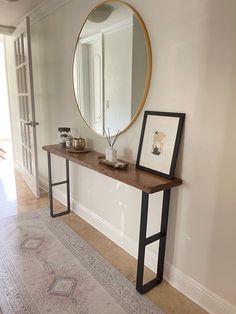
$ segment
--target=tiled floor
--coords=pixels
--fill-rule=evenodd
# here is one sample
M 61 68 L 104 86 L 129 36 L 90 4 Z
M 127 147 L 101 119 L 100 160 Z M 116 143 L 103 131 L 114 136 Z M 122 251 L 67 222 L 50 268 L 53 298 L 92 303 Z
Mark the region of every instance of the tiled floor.
M 41 197 L 39 200 L 35 199 L 19 172 L 15 174 L 12 166 L 11 153 L 6 153 L 6 160 L 0 162 L 0 218 L 21 213 L 23 212 L 35 210 L 39 208 L 48 207 L 48 200 L 47 193 L 42 191 Z M 68 215 L 57 219 L 62 219 L 93 247 L 116 268 L 133 283 L 135 282 L 136 270 L 136 260 L 110 240 L 78 216 L 72 212 Z M 164 281 L 163 283 L 150 291 L 145 295 L 149 298 L 168 314 L 204 314 L 208 313 L 191 301 L 166 282 Z M 9 143 L 4 143 L 0 142 L 0 147 L 1 147 L 9 152 Z M 54 202 L 57 209 L 61 209 L 62 205 L 58 202 Z M 152 275 L 151 271 L 147 271 L 147 275 L 148 277 Z

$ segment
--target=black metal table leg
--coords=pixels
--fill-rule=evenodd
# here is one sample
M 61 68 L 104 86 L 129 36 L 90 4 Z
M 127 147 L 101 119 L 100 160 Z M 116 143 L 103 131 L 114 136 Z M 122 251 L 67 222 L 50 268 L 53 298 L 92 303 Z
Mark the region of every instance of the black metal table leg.
M 52 177 L 51 160 L 51 156 L 50 152 L 47 153 L 48 157 L 48 171 L 49 189 L 49 198 L 50 214 L 53 218 L 67 214 L 70 212 L 70 190 L 69 171 L 69 160 L 66 159 L 66 180 L 64 181 L 53 183 L 52 182 Z M 53 189 L 52 191 L 53 186 L 60 185 L 62 184 L 67 184 L 67 210 L 57 213 L 54 214 L 53 209 Z
M 67 211 L 70 212 L 70 185 L 69 170 L 69 160 L 66 159 L 66 173 L 67 189 Z
M 138 258 L 137 272 L 136 283 L 136 288 L 138 292 L 142 294 L 148 291 L 162 282 L 163 277 L 164 265 L 165 250 L 166 244 L 166 239 L 168 220 L 169 209 L 170 193 L 170 189 L 168 189 L 163 191 L 162 217 L 161 218 L 161 228 L 160 232 L 153 235 L 147 238 L 146 235 L 147 228 L 148 210 L 149 194 L 145 192 L 142 192 L 141 216 L 140 223 L 139 245 Z M 144 269 L 145 253 L 145 249 L 147 245 L 154 242 L 160 240 L 159 250 L 158 257 L 158 264 L 156 277 L 150 281 L 143 285 Z
M 163 197 L 162 213 L 161 224 L 161 234 L 165 235 L 160 240 L 159 248 L 158 261 L 157 272 L 158 276 L 161 281 L 163 280 L 164 264 L 165 252 L 166 244 L 166 240 L 168 221 L 169 211 L 170 193 L 170 189 L 163 191 L 164 194 Z
M 145 254 L 145 249 L 146 245 L 145 244 L 147 227 L 148 209 L 149 196 L 146 192 L 142 192 L 141 214 L 140 227 L 139 242 L 138 261 L 137 270 L 136 285 L 136 289 L 141 293 L 143 285 L 144 266 Z

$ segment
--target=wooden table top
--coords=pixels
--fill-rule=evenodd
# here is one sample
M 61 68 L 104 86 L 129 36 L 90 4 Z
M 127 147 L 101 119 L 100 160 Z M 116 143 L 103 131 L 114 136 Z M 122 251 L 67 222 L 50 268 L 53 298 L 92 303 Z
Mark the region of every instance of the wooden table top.
M 134 164 L 128 162 L 128 167 L 124 169 L 115 169 L 107 165 L 100 162 L 98 157 L 103 154 L 93 151 L 85 153 L 70 153 L 66 148 L 59 144 L 56 145 L 48 145 L 41 147 L 46 151 L 61 157 L 69 160 L 75 163 L 93 170 L 98 172 L 104 175 L 112 178 L 127 184 L 143 191 L 150 194 L 160 191 L 168 189 L 182 184 L 182 180 L 177 178 L 173 178 L 172 180 L 166 179 L 157 175 L 153 174 L 137 168 Z

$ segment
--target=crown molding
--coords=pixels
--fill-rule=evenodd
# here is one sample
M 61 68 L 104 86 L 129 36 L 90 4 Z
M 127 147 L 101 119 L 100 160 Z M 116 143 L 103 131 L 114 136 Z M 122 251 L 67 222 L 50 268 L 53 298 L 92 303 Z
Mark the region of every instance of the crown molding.
M 15 27 L 3 25 L 0 25 L 0 34 L 5 35 L 10 35 L 14 32 L 15 28 Z
M 34 9 L 29 12 L 14 25 L 15 27 L 23 21 L 26 16 L 29 16 L 30 18 L 31 25 L 37 22 L 50 14 L 55 10 L 70 1 L 71 0 L 53 0 L 47 1 L 49 0 L 45 0 L 37 6 Z
M 109 32 L 116 31 L 121 29 L 126 28 L 130 26 L 133 26 L 133 18 L 131 17 L 129 18 L 128 18 L 116 23 L 102 28 L 102 32 Z

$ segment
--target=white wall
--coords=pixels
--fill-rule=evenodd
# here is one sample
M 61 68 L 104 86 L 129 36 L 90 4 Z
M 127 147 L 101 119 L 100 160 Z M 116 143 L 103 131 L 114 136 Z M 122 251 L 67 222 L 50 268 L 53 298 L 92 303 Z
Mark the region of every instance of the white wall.
M 144 110 L 176 111 L 186 113 L 186 123 L 176 173 L 185 180 L 182 186 L 172 191 L 166 260 L 186 281 L 188 287 L 178 286 L 184 292 L 191 295 L 190 287 L 193 282 L 193 298 L 214 313 L 235 313 L 236 299 L 236 276 L 235 223 L 236 219 L 235 170 L 236 148 L 235 144 L 236 120 L 235 92 L 236 76 L 236 4 L 235 0 L 165 0 L 150 0 L 146 2 L 139 0 L 127 0 L 141 13 L 149 32 L 153 53 L 153 72 L 150 90 Z M 32 26 L 32 34 L 35 84 L 36 111 L 39 122 L 38 134 L 40 177 L 47 180 L 46 154 L 39 148 L 43 145 L 57 142 L 57 126 L 72 126 L 73 133 L 87 138 L 94 149 L 104 153 L 106 141 L 89 130 L 80 117 L 73 95 L 72 78 L 72 65 L 74 48 L 78 33 L 86 16 L 99 1 L 70 0 L 67 4 Z M 92 211 L 94 220 L 100 219 L 101 226 L 109 222 L 115 233 L 118 229 L 121 242 L 126 239 L 128 244 L 137 243 L 140 209 L 140 191 L 84 168 L 71 165 L 73 198 L 87 208 Z M 120 155 L 131 160 L 136 158 L 142 120 L 142 113 L 139 118 L 129 130 L 120 136 L 118 147 Z M 149 233 L 155 231 L 159 224 L 161 195 L 156 194 L 151 197 Z M 64 162 L 58 158 L 54 158 L 54 180 L 62 178 L 64 174 L 61 170 Z

